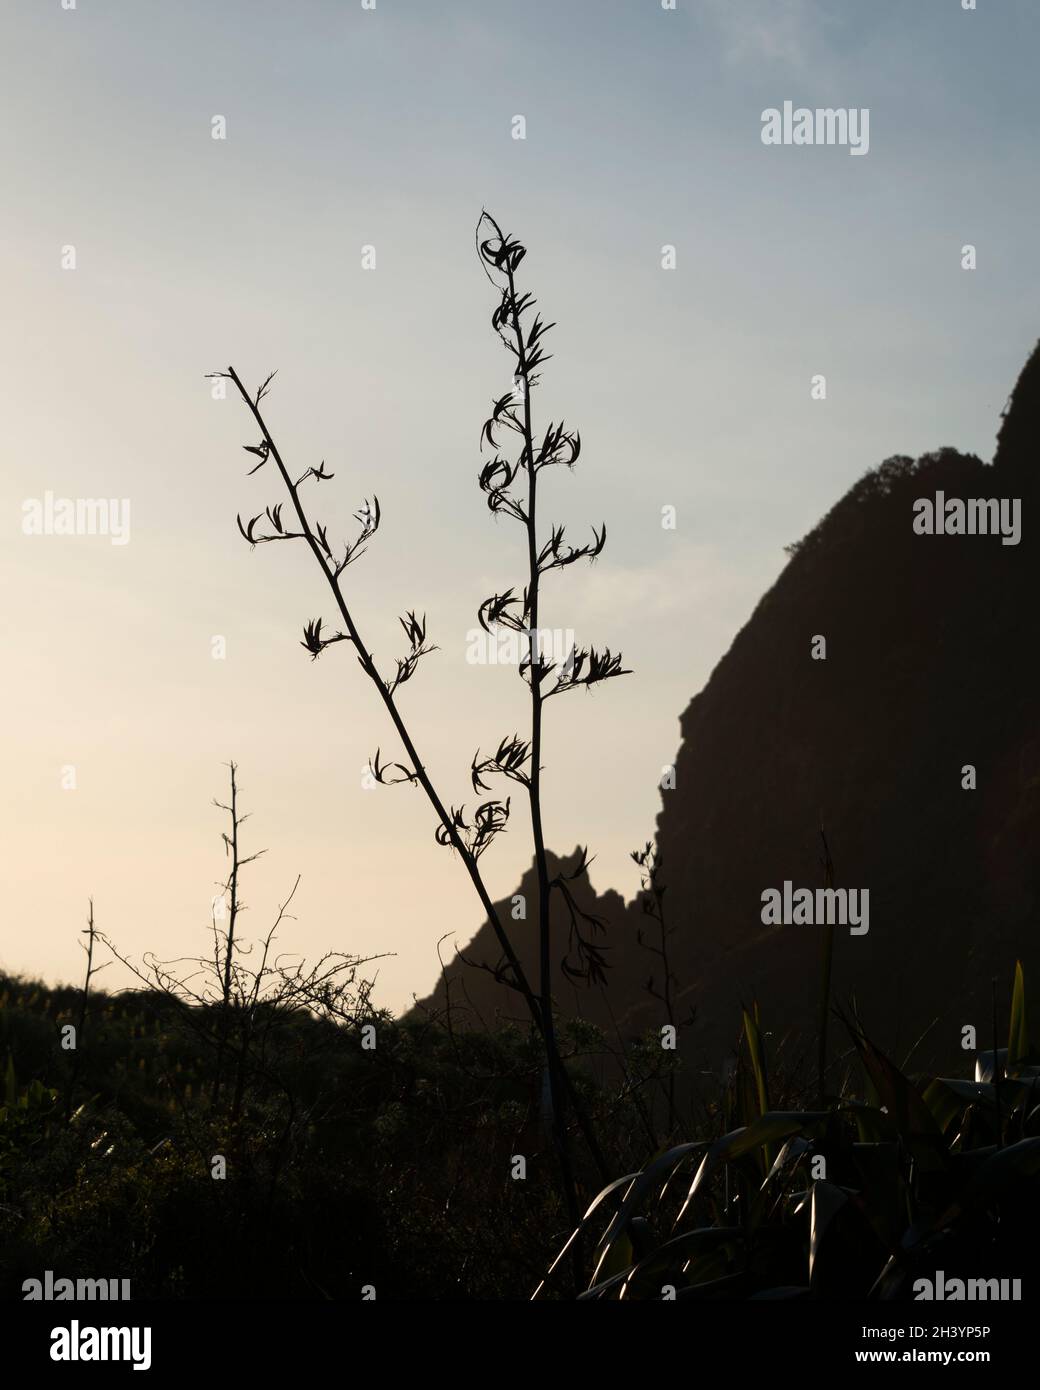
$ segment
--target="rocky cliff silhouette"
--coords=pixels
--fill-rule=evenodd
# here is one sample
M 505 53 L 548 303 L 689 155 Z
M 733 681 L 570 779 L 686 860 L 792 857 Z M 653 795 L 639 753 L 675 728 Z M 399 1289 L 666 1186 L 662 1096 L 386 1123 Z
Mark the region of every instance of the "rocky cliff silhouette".
M 820 827 L 825 827 L 837 887 L 869 889 L 869 933 L 835 929 L 832 1002 L 856 1005 L 868 1031 L 900 1061 L 916 1045 L 913 1066 L 962 1067 L 961 1029 L 974 1024 L 980 1048 L 992 1045 L 992 979 L 998 977 L 1000 1046 L 1006 1044 L 1006 1002 L 1015 959 L 1022 958 L 1027 978 L 1040 979 L 1040 636 L 1038 632 L 1037 456 L 1040 437 L 1040 345 L 1019 378 L 1003 418 L 992 464 L 946 447 L 917 459 L 893 457 L 860 479 L 791 553 L 790 562 L 682 717 L 675 789 L 664 791 L 657 824 L 677 986 L 677 1013 L 697 1012 L 681 1043 L 684 1065 L 715 1066 L 731 1048 L 740 1026 L 740 1003 L 757 999 L 774 1048 L 810 1052 L 820 994 L 821 926 L 761 924 L 763 889 L 822 886 Z M 612 891 L 596 898 L 586 882 L 575 886 L 583 907 L 605 919 L 609 969 L 606 991 L 556 980 L 559 1007 L 630 1035 L 663 1023 L 662 1006 L 644 988 L 660 964 L 637 945 L 642 909 Z M 996 535 L 915 535 L 914 502 L 939 493 L 950 499 L 1021 499 L 1021 538 L 1012 546 Z M 426 1007 L 443 1007 L 449 988 L 457 1024 L 476 1026 L 523 1013 L 516 996 L 489 973 L 454 960 Z M 467 959 L 494 966 L 499 953 L 487 925 L 463 951 Z M 524 964 L 535 974 L 535 926 L 530 921 L 510 923 Z M 567 921 L 554 918 L 554 959 L 566 952 Z M 826 660 L 813 660 L 810 646 L 817 635 L 826 638 Z M 533 871 L 517 889 L 534 903 Z M 975 768 L 976 789 L 964 788 L 966 766 Z

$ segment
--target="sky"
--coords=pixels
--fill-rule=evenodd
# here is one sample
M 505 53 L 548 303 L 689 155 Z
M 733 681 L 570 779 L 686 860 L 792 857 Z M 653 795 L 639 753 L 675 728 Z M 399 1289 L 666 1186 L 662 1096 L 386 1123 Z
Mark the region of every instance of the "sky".
M 268 851 L 245 872 L 246 935 L 266 930 L 299 873 L 302 881 L 278 937 L 285 953 L 378 955 L 376 1002 L 399 1011 L 435 984 L 439 937 L 464 947 L 481 919 L 461 865 L 434 842 L 435 816 L 418 789 L 363 787 L 369 756 L 400 754 L 384 710 L 345 644 L 311 662 L 300 644 L 304 622 L 332 615 L 322 577 L 299 545 L 247 547 L 234 520 L 283 499 L 269 469 L 247 478 L 256 431 L 239 400 L 215 398 L 206 374 L 232 365 L 251 386 L 278 369 L 264 408 L 277 444 L 296 473 L 324 460 L 335 478 L 309 497 L 337 535 L 375 492 L 383 525 L 346 585 L 360 627 L 384 671 L 403 650 L 398 615 L 417 608 L 437 646 L 399 701 L 444 800 L 473 803 L 467 772 L 474 752 L 525 726 L 528 702 L 515 670 L 465 659 L 480 600 L 524 580 L 521 532 L 489 514 L 476 484 L 481 423 L 512 374 L 488 322 L 496 299 L 473 250 L 482 207 L 530 248 L 520 275 L 554 328 L 535 423 L 562 416 L 582 432 L 580 465 L 545 482 L 543 520 L 608 527 L 603 556 L 545 582 L 543 622 L 624 654 L 631 676 L 550 702 L 544 761 L 546 839 L 560 853 L 588 843 L 594 886 L 632 896 L 638 885 L 628 854 L 651 835 L 685 709 L 786 562 L 783 546 L 802 537 L 858 477 L 887 457 L 952 445 L 990 459 L 1000 410 L 1037 335 L 1035 74 L 1040 12 L 1033 0 L 874 0 L 870 5 L 804 0 L 499 0 L 229 0 L 220 6 L 192 0 L 5 0 L 0 11 L 0 399 L 3 763 L 0 968 L 62 981 L 79 979 L 86 906 L 125 955 L 173 958 L 206 952 L 212 899 L 223 879 L 227 761 L 237 762 L 247 849 Z M 793 105 L 869 111 L 870 149 L 763 144 L 763 111 Z M 130 510 L 126 544 L 100 534 L 26 534 L 27 516 L 51 499 L 115 499 Z M 494 897 L 511 893 L 532 857 L 523 810 L 482 862 Z M 100 982 L 114 988 L 129 978 L 115 965 Z

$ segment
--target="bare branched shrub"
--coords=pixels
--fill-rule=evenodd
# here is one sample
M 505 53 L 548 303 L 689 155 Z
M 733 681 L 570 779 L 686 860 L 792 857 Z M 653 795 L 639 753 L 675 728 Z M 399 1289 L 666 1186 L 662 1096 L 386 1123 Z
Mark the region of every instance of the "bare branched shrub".
M 240 811 L 236 764 L 230 763 L 230 802 L 213 804 L 230 815 L 230 829 L 221 835 L 231 865 L 211 908 L 212 947 L 209 955 L 164 961 L 147 952 L 139 964 L 124 954 L 102 932 L 95 935 L 144 985 L 180 1005 L 179 1016 L 187 1028 L 216 1053 L 210 1102 L 214 1110 L 221 1105 L 229 1063 L 234 1086 L 226 1110 L 233 1126 L 240 1122 L 247 1086 L 259 1076 L 284 1094 L 291 1120 L 295 1117 L 295 1098 L 269 1064 L 272 1039 L 282 1025 L 304 1012 L 356 1032 L 374 1015 L 371 997 L 373 982 L 360 973 L 378 957 L 360 957 L 329 951 L 313 964 L 275 949 L 279 928 L 293 919 L 288 910 L 300 883 L 299 874 L 265 934 L 253 942 L 240 935 L 239 920 L 246 907 L 241 894 L 241 872 L 266 851 L 244 854 L 240 835 L 247 816 Z

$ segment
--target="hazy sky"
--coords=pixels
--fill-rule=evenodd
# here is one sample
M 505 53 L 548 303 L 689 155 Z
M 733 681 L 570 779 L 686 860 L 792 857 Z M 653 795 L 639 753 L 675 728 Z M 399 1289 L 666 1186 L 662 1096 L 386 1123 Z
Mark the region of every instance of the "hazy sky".
M 273 473 L 245 478 L 256 434 L 239 402 L 214 400 L 204 374 L 232 363 L 251 384 L 280 368 L 267 404 L 274 436 L 298 473 L 323 458 L 337 478 L 312 495 L 338 535 L 364 497 L 379 493 L 384 525 L 347 589 L 383 669 L 402 648 L 397 615 L 419 607 L 438 646 L 400 701 L 445 800 L 474 802 L 467 774 L 473 751 L 525 726 L 526 695 L 513 669 L 468 665 L 466 636 L 482 597 L 524 580 L 520 530 L 490 517 L 475 482 L 485 407 L 509 386 L 508 360 L 489 330 L 494 297 L 473 252 L 473 228 L 483 205 L 530 247 L 522 278 L 557 324 L 535 421 L 562 414 L 582 431 L 582 462 L 544 487 L 545 519 L 607 523 L 608 547 L 595 567 L 547 580 L 543 621 L 623 651 L 633 676 L 551 702 L 545 759 L 547 840 L 561 852 L 587 841 L 597 888 L 636 889 L 628 853 L 651 833 L 681 714 L 785 562 L 782 546 L 802 536 L 860 474 L 889 455 L 953 445 L 991 457 L 998 414 L 1040 326 L 1036 292 L 1036 78 L 1040 12 L 1034 0 L 871 0 L 678 0 L 675 12 L 652 0 L 382 0 L 369 12 L 356 0 L 76 0 L 4 0 L 0 23 L 0 238 L 4 711 L 2 968 L 78 979 L 77 937 L 92 893 L 99 923 L 125 950 L 183 956 L 205 949 L 211 896 L 224 872 L 220 812 L 229 757 L 238 761 L 250 848 L 269 848 L 246 882 L 247 928 L 262 929 L 299 872 L 303 876 L 285 949 L 385 952 L 376 999 L 398 1009 L 435 982 L 437 937 L 451 930 L 464 945 L 481 917 L 462 868 L 434 843 L 435 817 L 417 789 L 362 790 L 361 768 L 375 749 L 398 753 L 386 716 L 346 645 L 311 663 L 299 643 L 304 620 L 332 614 L 322 579 L 301 546 L 246 547 L 234 519 L 281 499 Z M 784 104 L 870 109 L 870 152 L 762 144 L 762 110 Z M 129 500 L 131 538 L 23 535 L 23 504 L 45 495 Z M 523 813 L 483 861 L 496 896 L 511 891 L 531 856 Z M 827 375 L 827 401 L 810 400 L 813 374 Z M 961 270 L 963 244 L 977 245 L 978 269 Z M 661 530 L 663 505 L 677 507 L 677 529 Z M 376 270 L 361 269 L 362 246 L 376 247 Z M 663 245 L 676 246 L 676 269 L 661 269 Z

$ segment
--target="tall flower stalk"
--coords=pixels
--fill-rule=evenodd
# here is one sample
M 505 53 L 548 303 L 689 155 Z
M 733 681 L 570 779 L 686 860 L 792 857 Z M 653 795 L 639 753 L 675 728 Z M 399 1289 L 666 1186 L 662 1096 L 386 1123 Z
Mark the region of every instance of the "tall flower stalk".
M 544 707 L 550 698 L 624 674 L 621 655 L 589 648 L 572 649 L 562 662 L 551 660 L 552 650 L 540 626 L 541 581 L 546 574 L 584 560 L 594 561 L 604 548 L 607 528 L 592 529 L 592 541 L 576 546 L 568 543 L 563 525 L 551 525 L 545 539 L 539 539 L 537 504 L 539 475 L 550 467 L 573 468 L 581 451 L 580 434 L 562 422 L 549 422 L 536 442 L 531 396 L 539 381 L 539 367 L 547 358 L 543 339 L 554 325 L 543 322 L 530 292 L 519 293 L 515 277 L 527 250 L 516 238 L 505 235 L 493 217 L 484 212 L 477 229 L 478 252 L 486 273 L 500 295 L 490 322 L 513 361 L 513 387 L 495 402 L 482 431 L 480 444 L 490 452 L 478 479 L 492 514 L 511 517 L 522 526 L 526 541 L 527 579 L 521 596 L 511 589 L 487 598 L 478 612 L 481 626 L 491 634 L 501 627 L 520 635 L 527 647 L 518 671 L 529 690 L 531 735 L 527 745 L 514 738 L 506 746 L 509 764 L 503 765 L 502 748 L 494 759 L 474 759 L 474 788 L 482 787 L 482 774 L 495 770 L 526 787 L 535 855 L 540 1004 L 547 1047 L 547 1066 L 553 1128 L 562 1163 L 566 1168 L 565 1121 L 566 1098 L 556 1042 L 552 990 L 551 895 L 555 889 L 561 896 L 570 921 L 568 947 L 560 966 L 568 976 L 604 982 L 605 957 L 587 928 L 600 929 L 601 921 L 579 908 L 569 884 L 587 873 L 588 861 L 584 850 L 573 873 L 550 877 L 545 845 L 542 809 L 542 755 Z M 499 439 L 511 433 L 516 444 L 512 459 L 501 455 Z

